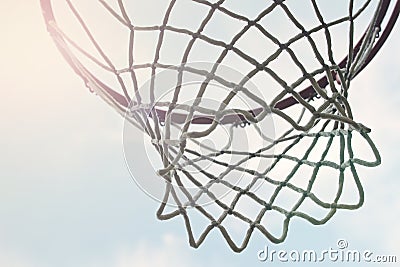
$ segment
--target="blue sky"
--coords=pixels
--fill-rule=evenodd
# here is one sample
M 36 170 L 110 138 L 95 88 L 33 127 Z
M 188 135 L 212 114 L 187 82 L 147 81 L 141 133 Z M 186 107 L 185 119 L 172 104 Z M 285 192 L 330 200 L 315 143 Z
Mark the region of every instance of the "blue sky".
M 125 164 L 122 145 L 123 118 L 85 88 L 83 83 L 64 61 L 49 37 L 42 19 L 39 1 L 5 0 L 0 3 L 0 31 L 1 85 L 0 123 L 0 266 L 24 267 L 81 266 L 117 267 L 178 266 L 244 266 L 264 266 L 257 259 L 257 252 L 266 245 L 273 249 L 297 250 L 312 249 L 319 251 L 335 246 L 338 239 L 345 238 L 352 249 L 367 249 L 379 254 L 397 255 L 400 261 L 400 232 L 397 221 L 400 216 L 398 189 L 400 185 L 397 169 L 400 148 L 398 138 L 400 127 L 398 120 L 400 101 L 399 83 L 400 57 L 395 51 L 400 45 L 399 25 L 376 60 L 353 82 L 350 100 L 357 118 L 373 129 L 372 136 L 382 155 L 382 165 L 372 169 L 361 168 L 360 172 L 366 193 L 366 204 L 359 210 L 338 212 L 327 225 L 316 227 L 297 219 L 292 222 L 286 242 L 279 245 L 273 245 L 259 234 L 254 235 L 247 249 L 241 254 L 232 253 L 218 232 L 213 232 L 198 250 L 188 247 L 183 222 L 180 218 L 165 222 L 157 221 L 155 214 L 158 203 L 149 198 L 135 185 Z

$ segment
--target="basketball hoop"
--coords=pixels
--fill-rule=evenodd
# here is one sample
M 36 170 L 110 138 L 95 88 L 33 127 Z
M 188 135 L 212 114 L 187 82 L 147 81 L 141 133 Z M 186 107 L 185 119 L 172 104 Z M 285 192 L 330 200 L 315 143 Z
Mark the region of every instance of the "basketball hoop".
M 275 0 L 236 5 L 234 1 L 224 0 L 171 1 L 152 6 L 142 1 L 108 1 L 84 2 L 40 0 L 48 31 L 67 62 L 91 89 L 128 120 L 127 127 L 133 126 L 143 132 L 145 141 L 143 153 L 152 154 L 151 167 L 156 169 L 158 180 L 157 189 L 163 187 L 162 194 L 152 192 L 154 184 L 143 190 L 161 202 L 157 215 L 160 220 L 166 220 L 179 216 L 183 217 L 191 246 L 198 248 L 212 230 L 218 229 L 233 251 L 239 252 L 245 249 L 254 230 L 258 230 L 275 244 L 286 240 L 290 220 L 294 217 L 302 218 L 316 225 L 324 224 L 340 209 L 352 210 L 361 207 L 364 201 L 364 191 L 356 170 L 359 166 L 374 167 L 380 164 L 381 160 L 378 150 L 369 136 L 371 130 L 356 119 L 348 98 L 352 80 L 361 73 L 377 54 L 389 37 L 400 11 L 400 1 L 380 0 L 349 1 L 345 3 L 311 0 L 307 2 Z M 131 160 L 139 153 L 127 147 L 133 133 L 126 129 L 124 137 L 127 163 L 132 173 L 140 166 L 139 159 Z M 335 189 L 329 197 L 318 195 L 317 183 L 328 184 L 327 173 L 334 181 Z M 246 229 L 238 242 L 234 240 L 230 220 L 244 224 Z M 192 219 L 194 215 L 206 220 L 206 226 L 196 238 Z M 276 234 L 269 220 L 275 215 L 282 217 L 281 228 Z M 347 183 L 353 183 L 353 200 L 344 200 Z M 295 200 L 286 206 L 278 201 L 288 191 Z M 372 159 L 366 160 L 357 150 L 369 150 Z M 133 175 L 140 186 L 150 181 Z M 302 177 L 304 184 L 296 184 L 297 177 Z M 151 61 L 145 58 L 146 54 L 151 55 Z M 201 18 L 196 25 L 196 16 Z

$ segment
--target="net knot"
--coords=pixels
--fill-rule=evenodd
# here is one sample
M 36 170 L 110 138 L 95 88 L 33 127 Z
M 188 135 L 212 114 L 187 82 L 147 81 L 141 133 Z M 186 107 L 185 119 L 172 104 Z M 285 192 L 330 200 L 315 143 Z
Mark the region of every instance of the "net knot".
M 195 202 L 192 198 L 189 202 L 190 207 L 194 208 L 195 207 L 197 206 L 196 200 Z
M 303 73 L 304 78 L 311 81 L 314 79 L 314 76 L 311 74 L 307 72 Z
M 259 63 L 257 63 L 256 66 L 257 70 L 262 71 L 263 71 L 265 67 L 264 66 L 263 64 Z
M 319 161 L 315 163 L 315 167 L 318 168 L 320 168 L 322 166 L 322 162 L 320 161 Z
M 320 118 L 321 117 L 321 113 L 313 108 L 311 109 L 313 109 L 312 113 L 315 118 Z
M 230 44 L 228 44 L 225 46 L 226 50 L 233 50 L 234 46 L 231 42 Z
M 302 35 L 306 37 L 310 36 L 309 35 L 309 32 L 303 28 L 302 31 Z
M 288 44 L 284 43 L 279 43 L 279 48 L 282 50 L 287 50 L 288 46 Z
M 248 26 L 251 27 L 255 26 L 257 23 L 257 22 L 253 20 L 249 20 L 248 22 Z
M 208 74 L 207 72 L 206 78 L 210 80 L 214 80 L 215 78 L 215 74 L 211 72 L 209 72 Z
M 208 188 L 203 186 L 202 188 L 201 186 L 201 189 L 204 194 L 208 194 L 209 192 Z
M 322 66 L 325 71 L 330 72 L 330 66 L 328 65 L 324 62 L 323 64 L 322 62 Z M 331 73 L 333 76 L 332 72 Z
M 185 208 L 181 206 L 179 208 L 179 213 L 182 214 L 186 214 L 187 213 Z
M 246 195 L 247 194 L 247 190 L 243 189 L 240 189 L 239 194 L 240 195 Z
M 202 35 L 198 32 L 196 32 L 192 34 L 192 37 L 195 39 L 197 39 Z
M 215 177 L 216 178 L 212 178 L 213 182 L 216 184 L 222 183 L 221 182 L 221 178 Z
M 210 5 L 213 10 L 214 8 L 214 10 L 219 8 L 220 4 L 219 2 L 221 1 L 219 1 L 215 3 L 211 3 Z
M 288 212 L 286 216 L 287 218 L 287 220 L 289 220 L 296 215 L 295 214 L 295 213 L 291 211 L 292 212 Z
M 251 159 L 257 157 L 257 154 L 255 153 L 250 153 L 249 155 L 249 159 Z
M 330 206 L 331 209 L 336 209 L 338 205 L 336 204 L 338 203 L 331 203 Z
M 211 221 L 211 226 L 214 227 L 218 227 L 219 225 L 220 224 L 216 221 L 215 220 Z

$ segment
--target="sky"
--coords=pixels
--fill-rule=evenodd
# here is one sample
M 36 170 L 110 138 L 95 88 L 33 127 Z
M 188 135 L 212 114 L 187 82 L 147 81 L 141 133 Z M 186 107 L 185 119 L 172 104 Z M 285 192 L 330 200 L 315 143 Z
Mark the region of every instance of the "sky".
M 281 265 L 277 262 L 259 262 L 257 252 L 267 246 L 271 249 L 288 251 L 314 249 L 318 251 L 337 247 L 338 239 L 345 239 L 351 249 L 368 250 L 380 255 L 396 255 L 400 261 L 400 232 L 397 221 L 400 216 L 398 189 L 400 185 L 397 171 L 400 146 L 398 142 L 400 94 L 397 87 L 400 81 L 400 55 L 395 52 L 400 45 L 399 24 L 395 27 L 394 32 L 380 54 L 353 83 L 350 101 L 357 118 L 372 128 L 371 136 L 380 150 L 382 161 L 380 167 L 359 169 L 367 198 L 363 207 L 355 211 L 340 211 L 325 225 L 316 227 L 302 220 L 293 220 L 286 241 L 276 246 L 257 233 L 253 236 L 247 249 L 239 255 L 231 251 L 219 233 L 213 232 L 198 250 L 189 247 L 183 222 L 180 218 L 164 222 L 158 221 L 155 214 L 158 204 L 139 189 L 133 180 L 125 162 L 123 151 L 123 137 L 124 121 L 121 116 L 88 90 L 60 55 L 46 30 L 38 1 L 4 0 L 0 4 L 0 79 L 1 83 L 0 130 L 0 266 L 20 267 L 85 266 L 111 267 L 186 266 L 248 266 Z M 342 262 L 334 265 L 357 266 Z

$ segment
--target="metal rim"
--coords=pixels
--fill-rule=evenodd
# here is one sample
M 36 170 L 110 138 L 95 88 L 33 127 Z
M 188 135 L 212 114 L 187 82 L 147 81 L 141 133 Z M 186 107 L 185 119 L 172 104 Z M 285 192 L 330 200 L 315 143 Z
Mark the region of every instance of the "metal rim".
M 76 66 L 66 50 L 67 44 L 65 40 L 51 28 L 50 24 L 56 22 L 52 8 L 51 0 L 40 0 L 41 7 L 48 31 L 54 40 L 59 50 L 67 62 L 80 77 L 87 83 L 88 79 Z M 385 28 L 381 33 L 378 40 L 372 49 L 368 57 L 356 74 L 357 75 L 369 64 L 378 53 L 389 37 L 399 16 L 400 10 L 400 0 L 397 0 L 392 13 Z M 102 82 L 91 73 L 90 71 L 83 67 L 85 70 L 85 74 L 87 75 L 104 89 L 112 99 L 113 101 L 126 108 L 128 108 L 130 104 L 126 97 L 117 92 Z M 382 0 L 380 10 L 374 27 L 381 30 L 382 23 L 387 16 L 391 0 Z M 243 123 L 247 123 L 247 120 L 241 115 L 227 115 L 219 122 L 222 124 Z M 298 103 L 294 97 L 288 97 L 276 103 L 276 104 L 273 108 L 280 110 L 285 109 Z M 317 95 L 314 89 L 311 85 L 299 92 L 300 96 L 306 99 L 311 99 Z M 194 116 L 190 123 L 197 124 L 208 124 L 212 123 L 213 119 L 212 117 Z M 175 123 L 184 123 L 186 116 L 183 114 L 174 114 L 173 119 Z M 157 115 L 160 122 L 165 122 L 166 111 L 156 109 L 155 112 Z M 324 89 L 329 83 L 326 75 L 318 80 L 318 85 Z M 361 47 L 366 34 L 359 41 L 354 48 L 355 53 L 357 54 Z M 339 63 L 338 67 L 345 68 L 348 58 L 347 56 Z M 255 116 L 262 112 L 262 108 L 249 111 L 251 113 Z

